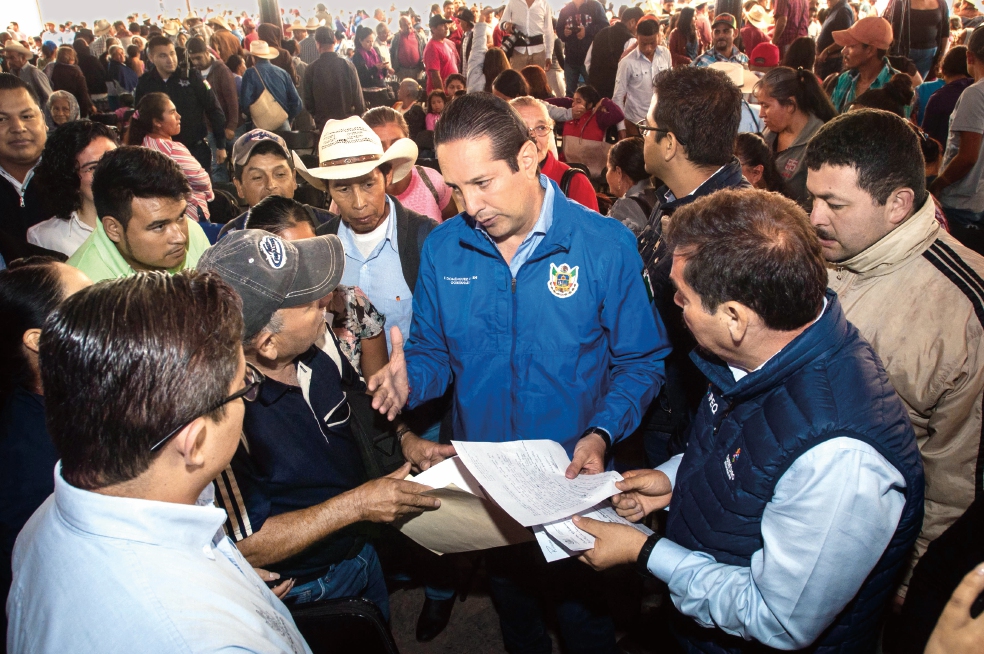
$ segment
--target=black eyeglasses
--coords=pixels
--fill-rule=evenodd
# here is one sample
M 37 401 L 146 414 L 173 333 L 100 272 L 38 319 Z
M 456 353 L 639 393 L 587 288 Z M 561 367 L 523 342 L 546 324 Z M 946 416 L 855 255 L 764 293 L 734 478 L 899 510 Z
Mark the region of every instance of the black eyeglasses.
M 255 401 L 259 393 L 259 388 L 265 378 L 263 374 L 251 364 L 246 363 L 246 376 L 244 388 L 230 395 L 206 409 L 201 415 L 207 415 L 217 410 L 226 404 L 241 398 L 249 402 Z M 155 453 L 197 417 L 182 423 L 181 425 L 155 444 L 151 446 L 150 451 Z
M 646 123 L 645 119 L 643 119 L 633 124 L 639 129 L 641 135 L 645 136 L 647 132 L 670 133 L 670 130 L 665 128 L 657 128 L 651 127 Z

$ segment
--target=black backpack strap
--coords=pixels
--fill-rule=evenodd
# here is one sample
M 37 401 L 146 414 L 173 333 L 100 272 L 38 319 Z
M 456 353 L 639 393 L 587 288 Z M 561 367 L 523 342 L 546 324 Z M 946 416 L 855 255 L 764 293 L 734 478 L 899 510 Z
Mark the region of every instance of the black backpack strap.
M 634 200 L 647 218 L 648 218 L 652 212 L 652 208 L 647 201 L 643 198 L 639 196 L 632 196 L 627 199 Z
M 432 195 L 439 209 L 439 210 L 443 209 L 440 205 L 440 197 L 434 185 L 421 165 L 415 165 L 419 176 Z
M 575 175 L 580 174 L 584 175 L 583 171 L 572 167 L 566 170 L 562 176 L 559 186 L 562 192 L 565 196 L 569 197 L 569 191 L 570 185 Z

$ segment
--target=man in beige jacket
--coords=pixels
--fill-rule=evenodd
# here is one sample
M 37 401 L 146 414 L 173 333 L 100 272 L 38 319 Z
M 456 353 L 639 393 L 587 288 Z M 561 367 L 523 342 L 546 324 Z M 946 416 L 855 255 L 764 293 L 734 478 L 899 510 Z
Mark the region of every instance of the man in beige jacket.
M 810 142 L 806 156 L 808 171 L 807 188 L 814 198 L 811 220 L 819 234 L 825 258 L 829 263 L 829 287 L 837 293 L 846 315 L 874 348 L 908 410 L 925 464 L 925 522 L 899 596 L 904 598 L 910 572 L 926 547 L 960 516 L 982 490 L 982 405 L 984 394 L 984 259 L 952 238 L 936 220 L 937 206 L 926 190 L 923 159 L 916 135 L 901 118 L 883 111 L 864 110 L 842 114 L 825 125 Z

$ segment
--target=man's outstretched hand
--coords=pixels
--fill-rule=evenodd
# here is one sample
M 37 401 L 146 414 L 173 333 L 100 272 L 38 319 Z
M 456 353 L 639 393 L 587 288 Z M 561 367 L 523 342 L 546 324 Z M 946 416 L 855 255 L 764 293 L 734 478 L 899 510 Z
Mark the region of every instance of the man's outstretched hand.
M 392 350 L 388 364 L 370 378 L 367 385 L 369 393 L 373 396 L 372 407 L 387 417 L 391 422 L 398 415 L 407 401 L 409 393 L 409 386 L 405 359 L 403 349 L 403 337 L 398 327 L 394 326 L 390 330 Z
M 571 463 L 565 473 L 567 478 L 573 479 L 580 474 L 598 474 L 605 471 L 605 454 L 607 447 L 606 443 L 602 436 L 594 431 L 579 440 L 575 447 Z

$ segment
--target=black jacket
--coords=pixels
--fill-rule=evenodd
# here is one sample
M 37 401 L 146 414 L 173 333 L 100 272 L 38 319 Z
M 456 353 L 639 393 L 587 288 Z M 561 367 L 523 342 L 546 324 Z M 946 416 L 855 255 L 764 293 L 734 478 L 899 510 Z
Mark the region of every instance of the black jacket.
M 42 201 L 43 193 L 36 177 L 32 176 L 23 192 L 23 206 L 21 196 L 6 178 L 0 177 L 0 231 L 14 242 L 21 242 L 26 244 L 26 233 L 28 228 L 50 217 L 50 213 L 45 210 Z
M 365 110 L 362 88 L 356 68 L 352 62 L 340 57 L 335 52 L 325 52 L 320 55 L 318 60 L 308 66 L 304 76 L 304 94 L 302 99 L 304 107 L 314 118 L 319 132 L 329 119 L 344 119 L 350 116 L 363 114 Z
M 589 83 L 604 97 L 611 99 L 614 92 L 618 65 L 625 43 L 633 36 L 621 21 L 613 25 L 604 28 L 598 32 L 592 43 L 591 66 L 589 72 Z
M 198 70 L 192 69 L 186 71 L 182 66 L 164 82 L 156 69 L 145 73 L 139 80 L 135 92 L 136 104 L 145 95 L 152 92 L 165 93 L 170 98 L 181 117 L 181 131 L 174 139 L 188 147 L 199 143 L 207 137 L 208 131 L 205 121 L 206 117 L 212 126 L 217 149 L 226 149 L 225 131 L 226 118 L 213 91 L 206 85 Z
M 424 241 L 438 223 L 432 219 L 405 208 L 396 198 L 389 196 L 395 206 L 397 241 L 398 252 L 405 280 L 411 291 L 415 293 L 415 285 L 419 271 L 420 255 Z M 337 216 L 320 226 L 316 231 L 317 235 L 337 234 L 341 219 Z

